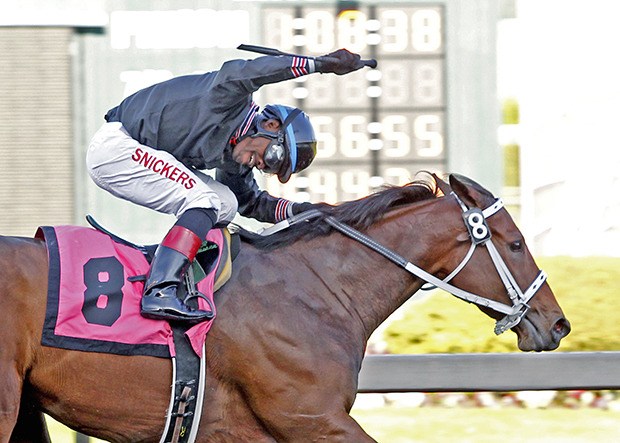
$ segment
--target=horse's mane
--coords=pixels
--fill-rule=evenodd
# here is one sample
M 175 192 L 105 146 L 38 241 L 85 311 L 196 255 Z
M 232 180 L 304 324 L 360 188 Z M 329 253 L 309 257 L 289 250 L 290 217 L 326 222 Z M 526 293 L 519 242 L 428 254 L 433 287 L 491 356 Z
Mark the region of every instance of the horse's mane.
M 249 243 L 258 248 L 268 250 L 287 245 L 301 239 L 307 240 L 330 233 L 331 227 L 322 220 L 329 215 L 340 221 L 358 230 L 364 231 L 390 210 L 409 204 L 435 198 L 437 193 L 437 185 L 436 180 L 420 179 L 403 186 L 386 186 L 380 191 L 360 199 L 342 203 L 335 206 L 325 205 L 319 208 L 322 215 L 314 219 L 296 224 L 287 229 L 268 236 L 264 236 L 247 230 L 239 226 L 236 226 L 242 240 Z

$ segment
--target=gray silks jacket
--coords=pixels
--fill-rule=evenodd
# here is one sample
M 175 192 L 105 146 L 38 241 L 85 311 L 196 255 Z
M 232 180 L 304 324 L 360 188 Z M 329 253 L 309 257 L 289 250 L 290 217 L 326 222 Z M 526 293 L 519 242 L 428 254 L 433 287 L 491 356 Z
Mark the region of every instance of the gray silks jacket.
M 201 169 L 216 169 L 216 179 L 230 188 L 238 199 L 240 215 L 271 223 L 279 221 L 284 217 L 277 209 L 285 200 L 276 198 L 259 189 L 253 175 L 252 169 L 237 163 L 232 159 L 231 139 L 241 127 L 254 106 L 252 94 L 264 85 L 291 79 L 314 72 L 314 63 L 305 58 L 288 56 L 266 56 L 250 60 L 232 60 L 223 64 L 220 70 L 198 75 L 180 76 L 143 89 L 126 98 L 116 107 L 108 111 L 104 119 L 109 122 L 121 122 L 132 138 L 145 145 L 155 149 L 167 151 L 189 168 Z

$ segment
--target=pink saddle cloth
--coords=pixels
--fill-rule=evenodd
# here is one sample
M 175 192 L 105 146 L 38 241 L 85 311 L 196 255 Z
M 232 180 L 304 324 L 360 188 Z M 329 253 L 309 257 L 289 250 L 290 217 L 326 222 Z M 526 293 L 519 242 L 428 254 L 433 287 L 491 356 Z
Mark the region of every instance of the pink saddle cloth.
M 150 266 L 143 253 L 138 249 L 115 241 L 108 235 L 94 229 L 76 226 L 45 226 L 38 229 L 36 237 L 46 240 L 49 260 L 48 295 L 46 314 L 42 337 L 42 345 L 67 349 L 125 355 L 144 355 L 168 358 L 175 356 L 172 330 L 167 321 L 147 319 L 140 315 L 140 303 L 144 281 L 131 281 L 131 277 L 146 275 Z M 215 318 L 195 325 L 185 332 L 195 352 L 201 358 L 206 335 Z M 205 300 L 198 298 L 199 308 L 215 312 L 213 293 L 215 271 L 196 284 L 198 290 L 209 298 L 211 306 Z M 221 230 L 211 230 L 206 240 L 217 244 L 222 252 L 224 237 Z

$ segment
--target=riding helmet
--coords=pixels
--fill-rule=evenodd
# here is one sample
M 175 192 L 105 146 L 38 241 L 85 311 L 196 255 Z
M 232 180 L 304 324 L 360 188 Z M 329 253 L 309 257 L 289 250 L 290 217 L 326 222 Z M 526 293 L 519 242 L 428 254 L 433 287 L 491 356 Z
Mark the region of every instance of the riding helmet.
M 311 164 L 316 155 L 316 148 L 317 142 L 313 127 L 308 116 L 301 109 L 282 105 L 270 105 L 266 106 L 256 120 L 256 132 L 252 137 L 259 136 L 269 138 L 271 141 L 266 150 L 264 156 L 265 167 L 264 172 L 277 174 L 280 183 L 286 183 L 292 174 L 303 170 Z M 276 119 L 282 124 L 277 132 L 266 131 L 261 124 L 268 119 Z

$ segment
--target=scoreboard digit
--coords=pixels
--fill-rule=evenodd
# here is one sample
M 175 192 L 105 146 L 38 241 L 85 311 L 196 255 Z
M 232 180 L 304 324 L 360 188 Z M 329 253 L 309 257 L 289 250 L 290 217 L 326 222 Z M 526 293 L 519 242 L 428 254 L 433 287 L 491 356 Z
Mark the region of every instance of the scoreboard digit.
M 268 177 L 266 190 L 293 200 L 325 201 L 331 203 L 363 197 L 385 183 L 401 185 L 410 181 L 419 169 L 445 172 L 448 158 L 445 145 L 446 111 L 444 5 L 431 3 L 402 3 L 392 5 L 360 3 L 356 10 L 338 11 L 336 4 L 263 5 L 261 12 L 262 41 L 267 46 L 295 53 L 318 56 L 343 48 L 359 53 L 365 58 L 376 58 L 379 66 L 374 71 L 366 68 L 344 76 L 314 75 L 262 88 L 260 100 L 264 103 L 281 103 L 303 108 L 309 115 L 317 132 L 318 146 L 317 157 L 312 166 L 283 185 L 275 177 Z

